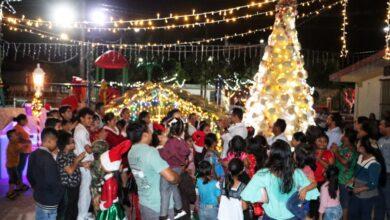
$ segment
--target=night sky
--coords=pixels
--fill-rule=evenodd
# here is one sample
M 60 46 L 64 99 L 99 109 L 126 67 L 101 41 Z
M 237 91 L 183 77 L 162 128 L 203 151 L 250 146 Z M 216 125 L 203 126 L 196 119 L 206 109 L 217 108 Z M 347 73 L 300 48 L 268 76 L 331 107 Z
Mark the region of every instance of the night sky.
M 87 1 L 87 14 L 96 7 L 103 7 L 113 16 L 127 19 L 155 17 L 157 11 L 163 16 L 168 16 L 170 12 L 179 14 L 190 13 L 194 8 L 198 12 L 227 8 L 246 4 L 250 1 L 238 0 L 160 0 L 113 0 L 109 1 Z M 384 47 L 384 34 L 383 30 L 386 11 L 386 0 L 349 0 L 348 14 L 349 18 L 348 35 L 348 47 L 352 53 L 371 51 L 378 51 Z M 254 19 L 240 20 L 233 24 L 210 25 L 205 27 L 186 30 L 174 30 L 166 31 L 162 30 L 142 32 L 136 34 L 132 32 L 127 32 L 121 35 L 126 43 L 137 43 L 153 42 L 172 43 L 178 39 L 182 41 L 221 36 L 234 33 L 245 32 L 249 29 L 261 28 L 273 24 L 273 18 L 261 16 Z M 317 16 L 297 21 L 299 37 L 303 48 L 307 49 L 336 52 L 340 50 L 341 20 L 341 5 L 338 6 Z M 17 11 L 17 15 L 24 14 L 28 17 L 33 18 L 41 17 L 45 19 L 50 19 L 50 8 L 59 3 L 57 0 L 47 1 L 25 0 L 19 3 L 11 3 Z M 39 41 L 39 39 L 26 33 L 9 33 L 6 29 L 4 39 L 18 41 Z M 102 42 L 106 41 L 111 42 L 119 39 L 120 34 L 89 33 L 88 39 Z M 243 38 L 231 40 L 232 43 L 258 43 L 260 38 L 266 39 L 269 33 L 259 33 Z M 78 8 L 79 1 L 66 1 Z M 308 9 L 299 8 L 300 12 L 318 8 L 314 5 Z M 335 2 L 335 0 L 324 0 L 325 4 L 329 2 Z M 77 32 L 72 34 L 77 39 Z M 269 6 L 274 8 L 274 3 Z M 303 21 L 303 25 L 298 25 Z

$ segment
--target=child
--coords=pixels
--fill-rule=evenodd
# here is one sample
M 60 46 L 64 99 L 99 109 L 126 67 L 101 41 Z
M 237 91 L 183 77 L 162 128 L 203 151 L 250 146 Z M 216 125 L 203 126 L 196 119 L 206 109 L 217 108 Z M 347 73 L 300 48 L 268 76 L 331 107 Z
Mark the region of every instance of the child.
M 298 219 L 305 219 L 309 211 L 310 207 L 309 205 L 310 203 L 305 200 L 307 193 L 308 192 L 316 188 L 317 184 L 315 180 L 314 174 L 313 170 L 316 168 L 314 155 L 309 151 L 309 145 L 301 144 L 297 149 L 296 147 L 293 157 L 294 157 L 295 165 L 297 169 L 301 169 L 307 178 L 311 183 L 305 187 L 299 189 L 299 191 L 293 194 L 288 201 L 287 206 L 288 210 L 295 215 Z M 313 210 L 312 213 L 316 213 Z
M 36 205 L 36 219 L 43 220 L 49 220 L 56 219 L 58 205 L 63 197 L 64 191 L 61 182 L 57 164 L 51 153 L 57 149 L 57 132 L 52 128 L 44 128 L 41 134 L 42 146 L 31 154 L 28 167 L 27 177 L 33 189 L 33 195 Z
M 243 211 L 247 209 L 247 205 L 246 202 L 242 201 L 240 194 L 244 189 L 246 185 L 239 180 L 239 176 L 244 170 L 244 165 L 242 161 L 237 158 L 233 158 L 228 165 L 228 172 L 226 175 L 225 181 L 222 185 L 222 194 L 218 214 L 218 220 L 243 220 L 244 216 Z
M 79 187 L 81 180 L 81 176 L 79 166 L 79 164 L 85 156 L 86 152 L 81 153 L 77 158 L 73 151 L 75 148 L 74 139 L 73 141 L 72 135 L 64 131 L 59 133 L 58 138 L 57 145 L 59 149 L 59 153 L 57 157 L 57 163 L 58 165 L 61 183 L 64 188 L 64 195 L 58 207 L 57 214 L 57 219 L 61 220 L 66 219 L 72 220 L 77 218 L 78 211 L 77 204 L 79 196 Z
M 224 171 L 222 166 L 220 162 L 219 163 L 219 158 L 218 154 L 215 150 L 216 147 L 218 143 L 217 141 L 217 137 L 214 133 L 210 133 L 206 135 L 205 140 L 205 146 L 207 150 L 206 154 L 205 155 L 204 160 L 209 161 L 213 168 L 213 173 L 212 173 L 215 178 L 219 180 L 223 178 L 224 176 Z
M 123 119 L 119 120 L 118 120 L 116 124 L 117 127 L 123 137 L 127 137 L 126 130 L 126 126 L 127 122 Z
M 221 190 L 219 188 L 219 184 L 216 180 L 212 178 L 212 168 L 211 164 L 207 161 L 200 161 L 198 168 L 198 177 L 196 181 L 196 187 L 199 197 L 200 206 L 199 209 L 199 220 L 213 220 L 217 219 L 218 213 L 218 201 L 221 194 Z
M 324 133 L 321 133 L 315 140 L 315 148 L 316 168 L 314 171 L 315 180 L 317 183 L 317 188 L 320 188 L 325 181 L 325 172 L 328 166 L 333 165 L 334 163 L 334 156 L 332 152 L 328 150 L 327 149 L 328 142 L 329 140 L 328 136 Z M 318 219 L 319 200 L 318 199 L 310 202 L 310 212 L 309 217 L 314 218 Z
M 194 147 L 194 143 L 192 137 L 186 134 L 185 136 L 185 140 L 188 147 L 190 151 L 190 155 L 188 157 L 187 167 L 186 170 L 189 175 L 193 179 L 197 178 L 195 176 L 196 171 L 194 155 L 195 152 Z
M 327 181 L 323 184 L 321 188 L 319 213 L 320 213 L 319 219 L 330 220 L 341 219 L 342 215 L 342 209 L 340 204 L 339 195 L 338 176 L 339 172 L 337 167 L 333 166 L 329 166 L 326 172 L 326 177 Z
M 301 145 L 306 143 L 306 137 L 304 133 L 302 132 L 297 132 L 293 134 L 293 137 L 291 142 L 291 146 L 296 149 L 298 147 Z
M 186 164 L 190 151 L 183 137 L 184 133 L 184 122 L 180 119 L 174 118 L 168 123 L 170 128 L 167 142 L 163 148 L 159 149 L 160 156 L 165 160 L 166 160 L 170 167 L 173 171 L 180 175 L 182 168 Z M 175 212 L 175 219 L 179 218 L 185 215 L 186 213 L 182 208 L 181 197 L 177 185 L 174 185 L 168 182 L 165 178 L 161 178 L 160 185 L 161 200 L 160 215 L 160 219 L 167 219 L 168 213 L 169 203 L 171 195 L 173 195 L 174 204 Z
M 23 145 L 19 144 L 19 138 L 16 133 L 17 132 L 13 129 L 7 132 L 7 136 L 9 141 L 7 148 L 7 158 L 6 165 L 7 171 L 9 178 L 9 189 L 6 195 L 7 198 L 12 200 L 16 198 L 18 194 L 15 192 L 15 188 L 17 184 L 22 190 L 23 186 L 21 179 L 21 174 L 19 173 L 17 168 L 19 163 L 19 156 L 22 151 L 23 153 Z
M 237 135 L 233 137 L 229 143 L 229 149 L 227 153 L 227 157 L 224 160 L 224 164 L 226 168 L 231 159 L 237 158 L 241 160 L 243 162 L 245 170 L 249 168 L 249 164 L 248 157 L 247 153 L 245 152 L 246 148 L 246 142 L 242 137 Z M 248 176 L 247 172 L 242 172 L 240 175 L 240 181 L 246 184 L 250 181 L 249 174 Z
M 129 151 L 131 144 L 130 140 L 127 140 L 114 147 L 110 150 L 105 152 L 100 156 L 100 160 L 102 168 L 106 173 L 104 177 L 104 183 L 102 187 L 102 194 L 100 198 L 99 211 L 97 215 L 96 219 L 125 219 L 126 216 L 122 207 L 120 206 L 118 196 L 118 183 L 116 179 L 113 174 L 114 171 L 118 171 L 121 165 L 122 157 L 123 154 Z

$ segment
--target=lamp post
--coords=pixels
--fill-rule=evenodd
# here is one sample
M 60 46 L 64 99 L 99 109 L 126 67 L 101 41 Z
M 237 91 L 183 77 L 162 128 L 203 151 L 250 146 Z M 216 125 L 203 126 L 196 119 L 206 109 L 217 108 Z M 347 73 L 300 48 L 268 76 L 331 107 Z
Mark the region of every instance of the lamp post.
M 44 85 L 45 73 L 41 67 L 40 69 L 40 64 L 38 63 L 32 74 L 34 87 L 35 91 L 34 97 L 32 101 L 32 111 L 34 116 L 38 117 L 40 113 L 42 106 L 43 106 L 41 98 L 42 94 L 43 87 Z

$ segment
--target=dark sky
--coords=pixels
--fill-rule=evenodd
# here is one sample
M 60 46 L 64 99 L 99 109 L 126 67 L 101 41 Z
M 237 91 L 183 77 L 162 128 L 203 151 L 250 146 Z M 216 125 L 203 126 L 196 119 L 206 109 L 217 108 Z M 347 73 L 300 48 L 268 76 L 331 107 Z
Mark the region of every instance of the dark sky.
M 158 11 L 163 16 L 167 16 L 171 12 L 178 13 L 191 13 L 193 8 L 200 12 L 225 8 L 248 4 L 247 0 L 146 0 L 111 0 L 109 1 L 87 1 L 87 7 L 86 11 L 91 11 L 94 7 L 102 6 L 110 10 L 111 14 L 124 19 L 129 18 L 141 18 L 154 17 Z M 386 10 L 386 0 L 349 0 L 348 15 L 349 15 L 348 38 L 349 49 L 352 53 L 367 51 L 376 51 L 382 49 L 384 45 L 384 34 L 383 29 Z M 236 24 L 227 24 L 211 25 L 206 27 L 187 30 L 163 31 L 151 31 L 135 34 L 131 32 L 123 34 L 124 42 L 131 43 L 137 42 L 141 43 L 148 42 L 164 42 L 169 43 L 174 42 L 179 39 L 183 41 L 188 40 L 195 40 L 204 38 L 221 36 L 225 34 L 231 34 L 235 32 L 245 32 L 249 29 L 259 28 L 271 25 L 273 22 L 273 18 L 268 17 L 259 17 L 255 19 L 237 21 Z M 303 48 L 308 49 L 338 52 L 340 48 L 341 22 L 341 7 L 340 5 L 314 18 L 304 19 L 304 24 L 298 26 L 299 36 Z M 59 3 L 57 0 L 47 1 L 24 0 L 20 3 L 13 3 L 17 11 L 17 15 L 24 14 L 28 17 L 35 18 L 39 16 L 50 20 L 49 14 L 50 7 Z M 232 40 L 233 43 L 257 43 L 262 38 L 266 39 L 270 32 L 263 34 L 254 34 L 253 36 Z M 38 39 L 26 33 L 22 34 L 11 34 L 5 31 L 5 40 L 22 40 L 27 42 Z M 117 40 L 120 35 L 94 33 L 89 35 L 89 39 L 102 40 Z M 78 8 L 78 1 L 67 1 L 68 3 L 73 4 Z M 323 0 L 327 5 L 327 2 L 334 2 L 337 0 Z M 310 9 L 318 8 L 314 6 Z M 270 7 L 274 7 L 273 3 Z M 304 2 L 300 0 L 297 2 Z

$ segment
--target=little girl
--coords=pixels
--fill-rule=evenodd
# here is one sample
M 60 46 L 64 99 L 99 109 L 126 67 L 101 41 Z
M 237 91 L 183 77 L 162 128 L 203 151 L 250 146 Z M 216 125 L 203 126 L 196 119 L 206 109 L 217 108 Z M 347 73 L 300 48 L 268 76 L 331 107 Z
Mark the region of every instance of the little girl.
M 243 200 L 242 202 L 240 194 L 244 189 L 246 185 L 239 180 L 239 176 L 244 170 L 244 165 L 242 161 L 237 158 L 233 158 L 228 165 L 228 172 L 225 177 L 225 181 L 222 185 L 222 194 L 218 214 L 218 220 L 243 220 L 244 216 L 243 211 L 247 209 L 247 204 Z
M 207 161 L 201 161 L 198 166 L 198 171 L 197 169 L 198 177 L 196 183 L 196 187 L 199 198 L 200 207 L 199 208 L 199 220 L 213 220 L 217 219 L 218 211 L 218 199 L 221 194 L 221 190 L 219 188 L 219 184 L 216 180 L 212 178 L 212 168 L 211 164 Z
M 315 179 L 317 183 L 317 188 L 321 187 L 322 185 L 325 181 L 325 172 L 328 167 L 329 166 L 334 164 L 334 156 L 332 152 L 328 150 L 327 149 L 328 142 L 329 140 L 328 136 L 324 133 L 321 133 L 315 140 L 315 148 L 316 168 L 314 172 Z M 310 202 L 310 212 L 309 217 L 314 218 L 318 219 L 318 216 L 319 200 L 314 200 Z
M 219 180 L 223 178 L 224 176 L 224 171 L 222 166 L 220 162 L 219 163 L 219 158 L 218 154 L 215 150 L 216 147 L 218 143 L 217 137 L 214 133 L 210 133 L 206 135 L 205 140 L 205 144 L 206 150 L 207 150 L 205 155 L 204 160 L 209 161 L 213 168 L 213 170 L 212 174 Z
M 320 212 L 319 219 L 322 220 L 328 220 L 341 219 L 342 215 L 342 209 L 340 204 L 339 195 L 338 178 L 338 174 L 339 172 L 337 167 L 333 166 L 329 166 L 326 172 L 326 177 L 327 181 L 325 182 L 321 188 L 319 214 Z
M 246 184 L 250 181 L 249 175 L 248 175 L 246 171 L 245 171 L 247 169 L 249 168 L 249 164 L 248 155 L 245 151 L 246 149 L 246 141 L 240 136 L 234 136 L 230 142 L 229 143 L 229 147 L 228 151 L 227 156 L 224 160 L 224 166 L 227 167 L 227 165 L 232 159 L 236 158 L 240 159 L 243 163 L 245 169 L 244 172 L 241 173 L 239 177 L 240 181 Z
M 181 119 L 173 118 L 168 122 L 169 128 L 168 140 L 163 148 L 159 149 L 160 156 L 165 160 L 173 171 L 180 175 L 184 166 L 185 166 L 188 161 L 188 157 L 191 152 L 184 139 L 184 124 Z M 160 209 L 160 220 L 167 219 L 168 215 L 169 204 L 171 195 L 173 196 L 174 205 L 175 213 L 175 219 L 179 218 L 187 214 L 182 208 L 182 203 L 180 193 L 177 185 L 172 184 L 168 182 L 165 178 L 161 178 L 160 185 L 161 202 Z

